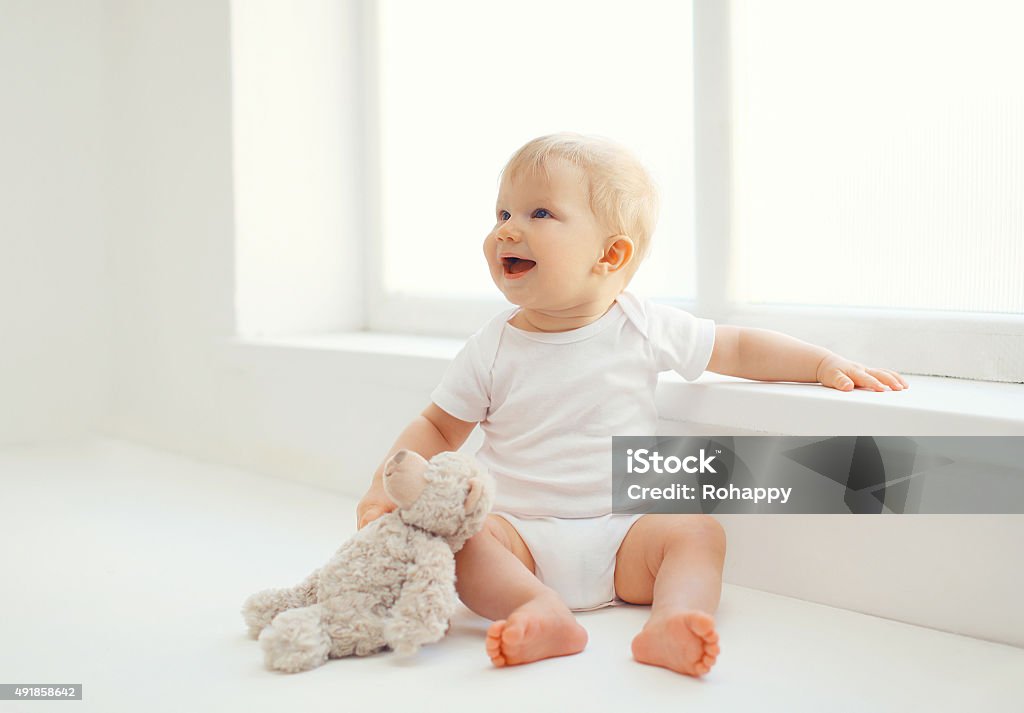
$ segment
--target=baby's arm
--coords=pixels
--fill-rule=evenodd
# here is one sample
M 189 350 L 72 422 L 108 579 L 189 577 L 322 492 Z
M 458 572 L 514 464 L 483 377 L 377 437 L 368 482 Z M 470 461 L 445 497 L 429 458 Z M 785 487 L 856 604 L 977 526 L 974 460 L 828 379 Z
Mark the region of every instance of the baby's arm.
M 839 356 L 822 347 L 816 346 L 783 334 L 766 330 L 725 325 L 718 325 L 716 329 L 714 346 L 708 370 L 718 373 L 752 379 L 768 381 L 817 382 L 844 392 L 860 387 L 883 392 L 887 386 L 893 390 L 901 390 L 910 386 L 902 376 L 892 370 L 867 367 Z
M 457 419 L 432 403 L 406 427 L 396 440 L 376 471 L 369 489 L 357 506 L 357 522 L 360 529 L 373 520 L 394 509 L 395 505 L 388 497 L 384 490 L 382 478 L 384 465 L 390 456 L 403 448 L 416 452 L 428 460 L 438 453 L 457 450 L 466 440 L 476 424 Z

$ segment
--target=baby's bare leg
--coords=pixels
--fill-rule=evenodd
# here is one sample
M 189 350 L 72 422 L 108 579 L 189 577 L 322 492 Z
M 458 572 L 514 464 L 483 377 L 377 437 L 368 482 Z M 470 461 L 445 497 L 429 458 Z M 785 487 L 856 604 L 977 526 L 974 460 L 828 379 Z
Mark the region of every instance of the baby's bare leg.
M 501 517 L 491 514 L 480 533 L 469 540 L 456 556 L 456 586 L 461 599 L 472 611 L 495 621 L 488 630 L 486 646 L 487 652 L 495 666 L 515 665 L 552 657 L 580 653 L 586 644 L 587 634 L 555 592 L 541 583 L 534 574 L 534 562 L 527 546 L 513 526 Z
M 634 657 L 641 662 L 660 666 L 691 675 L 705 675 L 714 664 L 720 651 L 713 616 L 719 602 L 725 550 L 725 537 L 721 526 L 708 515 L 645 515 L 633 525 L 617 553 L 615 579 L 616 594 L 624 600 L 636 604 L 653 604 L 650 618 L 632 644 Z

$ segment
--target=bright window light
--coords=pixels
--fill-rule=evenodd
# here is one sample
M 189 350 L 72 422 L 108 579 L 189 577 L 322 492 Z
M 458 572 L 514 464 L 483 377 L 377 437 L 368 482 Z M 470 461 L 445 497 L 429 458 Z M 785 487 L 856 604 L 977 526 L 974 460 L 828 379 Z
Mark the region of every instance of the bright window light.
M 731 295 L 742 303 L 856 306 L 1024 314 L 1024 46 L 1019 37 L 1024 23 L 1024 4 L 1010 0 L 983 0 L 956 2 L 869 0 L 842 2 L 835 0 L 733 0 L 734 229 Z
M 633 282 L 633 288 L 650 296 L 692 297 L 695 293 L 693 257 L 692 76 L 691 3 L 638 0 L 629 3 L 522 0 L 513 4 L 457 0 L 383 0 L 378 3 L 379 134 L 381 153 L 381 223 L 383 235 L 383 286 L 385 293 L 459 298 L 500 297 L 485 266 L 481 242 L 493 225 L 499 171 L 514 151 L 531 138 L 561 130 L 611 137 L 633 149 L 655 177 L 661 191 L 662 211 L 651 254 Z

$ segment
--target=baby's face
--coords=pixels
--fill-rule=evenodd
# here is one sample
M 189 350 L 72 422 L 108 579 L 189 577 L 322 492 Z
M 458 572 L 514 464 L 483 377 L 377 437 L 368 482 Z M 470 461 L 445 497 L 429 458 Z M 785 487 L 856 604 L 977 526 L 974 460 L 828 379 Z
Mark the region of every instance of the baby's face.
M 589 206 L 587 178 L 578 168 L 560 161 L 553 161 L 548 167 L 549 176 L 524 174 L 514 181 L 503 180 L 496 205 L 496 224 L 484 241 L 483 249 L 494 282 L 510 302 L 525 308 L 560 313 L 594 301 L 607 289 L 607 279 L 599 267 L 606 241 L 613 234 L 599 222 Z

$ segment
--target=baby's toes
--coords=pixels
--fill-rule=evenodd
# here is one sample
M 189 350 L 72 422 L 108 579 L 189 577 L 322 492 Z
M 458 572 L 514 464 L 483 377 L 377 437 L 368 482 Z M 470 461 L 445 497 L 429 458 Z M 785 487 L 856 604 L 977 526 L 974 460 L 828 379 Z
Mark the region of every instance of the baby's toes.
M 501 620 L 495 622 L 489 627 L 485 644 L 486 651 L 493 664 L 497 666 L 503 666 L 507 663 L 502 648 L 502 639 L 506 624 L 506 620 Z
M 686 618 L 686 623 L 691 631 L 705 641 L 705 643 L 713 643 L 718 640 L 718 634 L 715 630 L 715 620 L 709 615 L 702 612 L 688 612 Z

